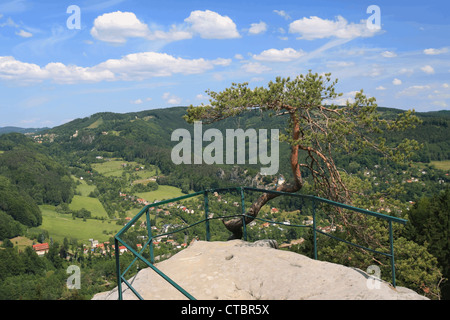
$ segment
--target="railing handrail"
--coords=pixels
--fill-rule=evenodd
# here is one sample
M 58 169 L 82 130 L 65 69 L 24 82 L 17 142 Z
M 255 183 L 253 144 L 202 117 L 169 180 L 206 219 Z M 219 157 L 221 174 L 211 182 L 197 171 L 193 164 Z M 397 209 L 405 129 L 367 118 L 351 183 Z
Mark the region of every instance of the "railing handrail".
M 395 263 L 394 254 L 392 222 L 406 224 L 407 220 L 337 202 L 312 195 L 254 188 L 252 187 L 231 187 L 227 188 L 217 188 L 209 189 L 146 205 L 141 209 L 139 213 L 128 222 L 114 237 L 115 244 L 116 266 L 119 300 L 122 300 L 122 283 L 123 281 L 139 299 L 143 299 L 139 294 L 125 278 L 124 275 L 139 258 L 142 261 L 184 295 L 191 300 L 196 299 L 176 283 L 154 266 L 153 247 L 153 239 L 163 236 L 179 232 L 201 223 L 206 223 L 206 240 L 210 241 L 209 228 L 209 220 L 236 217 L 242 216 L 243 220 L 244 241 L 247 239 L 245 217 L 255 220 L 260 220 L 285 225 L 287 224 L 251 216 L 245 214 L 244 198 L 244 190 L 305 198 L 312 201 L 313 213 L 313 225 L 286 225 L 290 227 L 305 227 L 312 228 L 313 232 L 314 252 L 314 257 L 317 261 L 317 243 L 316 234 L 317 232 L 339 241 L 376 253 L 386 256 L 391 257 L 392 283 L 394 287 L 396 286 L 395 275 Z M 390 253 L 378 251 L 344 240 L 337 237 L 321 231 L 316 228 L 315 205 L 315 201 L 328 204 L 368 215 L 388 221 L 389 225 Z M 179 229 L 154 236 L 152 236 L 149 214 L 150 208 L 194 197 L 203 194 L 205 203 L 205 218 L 192 224 Z M 239 191 L 241 195 L 242 207 L 242 213 L 227 216 L 209 217 L 208 200 L 208 192 Z M 135 250 L 121 239 L 122 234 L 125 232 L 141 218 L 146 213 L 148 240 L 139 252 Z M 120 271 L 120 259 L 119 242 L 125 246 L 135 257 L 122 274 Z M 150 262 L 142 254 L 148 245 L 150 249 Z

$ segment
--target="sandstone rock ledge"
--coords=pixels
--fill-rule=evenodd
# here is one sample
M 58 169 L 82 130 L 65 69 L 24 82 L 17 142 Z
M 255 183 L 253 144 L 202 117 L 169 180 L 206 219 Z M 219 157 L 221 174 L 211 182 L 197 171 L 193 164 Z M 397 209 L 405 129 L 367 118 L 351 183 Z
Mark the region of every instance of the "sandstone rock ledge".
M 318 261 L 296 253 L 275 249 L 270 241 L 259 241 L 251 243 L 240 240 L 222 242 L 197 241 L 167 260 L 154 265 L 198 300 L 255 300 L 259 299 L 266 300 L 428 300 L 410 289 L 399 287 L 395 288 L 383 281 L 379 281 L 379 287 L 370 289 L 367 283 L 369 275 L 360 270 L 322 261 Z M 179 300 L 187 298 L 163 279 L 150 268 L 145 268 L 129 281 L 145 300 Z M 92 300 L 116 300 L 118 296 L 116 288 L 110 291 L 96 294 Z M 123 299 L 137 299 L 128 287 L 123 283 Z

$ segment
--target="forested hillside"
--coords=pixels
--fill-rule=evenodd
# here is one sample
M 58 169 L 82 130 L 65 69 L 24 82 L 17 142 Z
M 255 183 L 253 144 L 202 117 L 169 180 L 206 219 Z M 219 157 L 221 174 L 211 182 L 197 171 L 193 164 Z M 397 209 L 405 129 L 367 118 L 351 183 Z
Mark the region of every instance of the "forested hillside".
M 173 130 L 184 128 L 193 133 L 193 126 L 183 120 L 187 107 L 175 107 L 122 114 L 106 112 L 75 120 L 60 126 L 33 133 L 8 133 L 0 136 L 0 240 L 4 239 L 0 254 L 0 299 L 12 294 L 14 298 L 27 297 L 31 299 L 88 298 L 114 281 L 114 262 L 111 254 L 99 256 L 86 250 L 86 239 L 101 237 L 106 240 L 111 238 L 130 216 L 135 215 L 142 207 L 142 200 L 161 200 L 200 190 L 240 185 L 262 187 L 271 187 L 278 176 L 291 177 L 288 144 L 280 143 L 280 168 L 277 176 L 261 176 L 260 165 L 233 165 L 217 164 L 175 165 L 171 159 L 171 150 L 179 142 L 170 140 Z M 443 236 L 422 233 L 431 226 L 448 223 L 448 215 L 441 214 L 448 202 L 448 192 L 444 194 L 449 182 L 450 138 L 450 111 L 417 113 L 422 123 L 414 129 L 383 137 L 389 143 L 415 138 L 422 146 L 410 163 L 394 164 L 375 154 L 344 153 L 336 154 L 335 160 L 352 190 L 356 190 L 354 204 L 369 209 L 406 218 L 411 214 L 411 224 L 404 230 L 397 230 L 395 237 L 399 244 L 400 283 L 435 298 L 439 295 L 438 282 L 448 276 L 448 269 L 444 266 L 449 250 L 445 243 L 445 228 L 435 230 Z M 286 118 L 265 115 L 257 109 L 248 113 L 210 125 L 203 125 L 203 132 L 209 128 L 217 128 L 225 135 L 225 129 L 279 129 L 282 134 L 286 123 Z M 361 253 L 322 239 L 320 257 L 339 263 L 360 267 L 374 262 L 365 260 Z M 283 208 L 278 216 L 267 207 L 264 217 L 301 224 L 309 219 L 311 211 L 297 209 L 303 205 L 290 198 L 279 198 L 271 202 L 271 207 Z M 304 246 L 295 246 L 291 249 L 309 255 L 310 234 L 270 226 L 266 228 L 261 226 L 257 234 L 251 235 L 251 240 L 261 236 L 273 238 L 286 242 L 304 237 Z M 81 264 L 90 286 L 77 293 L 64 288 L 66 261 Z M 152 217 L 159 228 L 195 222 L 198 217 L 170 207 Z M 37 259 L 33 250 L 21 248 L 14 250 L 24 238 L 31 243 L 53 242 L 52 248 L 42 260 Z M 211 202 L 210 207 L 213 212 L 240 211 L 236 206 L 225 206 L 223 202 Z M 173 238 L 179 243 L 203 233 L 200 227 L 191 233 Z M 382 117 L 391 118 L 402 111 L 396 109 L 379 108 Z M 227 236 L 219 224 L 211 224 L 217 240 Z M 173 254 L 172 246 L 165 244 L 155 250 L 162 255 Z M 380 259 L 384 274 L 389 278 L 389 263 Z M 135 245 L 141 230 L 136 230 L 128 239 Z M 330 217 L 320 214 L 320 225 L 326 227 Z M 202 202 L 192 202 L 192 209 L 202 210 Z M 309 180 L 302 192 L 312 192 Z M 415 264 L 407 264 L 413 251 Z M 369 227 L 377 230 L 382 227 L 375 224 Z M 40 292 L 36 291 L 34 283 L 39 283 Z M 231 203 L 240 200 L 231 197 Z

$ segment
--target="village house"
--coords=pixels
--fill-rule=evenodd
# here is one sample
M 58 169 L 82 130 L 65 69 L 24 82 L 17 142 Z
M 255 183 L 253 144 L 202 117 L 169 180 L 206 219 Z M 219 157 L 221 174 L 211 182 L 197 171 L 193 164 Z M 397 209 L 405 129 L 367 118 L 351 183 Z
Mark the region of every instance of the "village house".
M 119 246 L 119 254 L 123 254 L 123 253 L 128 251 L 126 247 L 124 246 Z M 112 249 L 115 250 L 115 245 L 112 245 Z
M 47 243 L 43 243 L 41 244 L 37 244 L 33 245 L 33 249 L 34 249 L 38 256 L 41 256 L 45 254 L 49 251 L 49 244 Z
M 98 240 L 90 239 L 89 240 L 91 243 L 91 248 L 95 248 L 97 247 L 99 243 L 98 244 Z

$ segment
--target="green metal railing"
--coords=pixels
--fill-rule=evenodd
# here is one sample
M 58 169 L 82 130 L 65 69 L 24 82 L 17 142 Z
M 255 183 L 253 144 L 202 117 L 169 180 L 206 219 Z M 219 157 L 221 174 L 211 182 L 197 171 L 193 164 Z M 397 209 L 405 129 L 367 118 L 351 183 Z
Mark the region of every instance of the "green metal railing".
M 147 205 L 114 236 L 118 293 L 119 300 L 123 300 L 122 282 L 142 301 L 142 297 L 125 278 L 125 274 L 129 271 L 133 264 L 139 259 L 189 299 L 194 300 L 196 299 L 166 275 L 154 266 L 153 239 L 163 236 L 179 232 L 204 222 L 205 223 L 206 233 L 206 240 L 210 242 L 210 220 L 237 217 L 242 217 L 243 223 L 243 238 L 247 241 L 247 230 L 245 218 L 281 224 L 286 226 L 286 224 L 278 222 L 250 216 L 245 214 L 245 198 L 244 191 L 250 191 L 296 197 L 310 200 L 312 204 L 313 225 L 300 225 L 290 224 L 289 227 L 302 227 L 311 228 L 313 232 L 314 258 L 317 260 L 317 232 L 326 236 L 353 246 L 367 250 L 371 252 L 386 256 L 390 258 L 392 278 L 392 285 L 396 288 L 395 273 L 395 265 L 393 235 L 393 222 L 402 224 L 406 224 L 407 220 L 359 208 L 310 195 L 269 190 L 247 187 L 236 187 L 232 188 L 219 188 L 206 190 Z M 327 204 L 382 219 L 388 222 L 390 249 L 390 253 L 382 252 L 353 243 L 319 230 L 316 226 L 316 208 L 319 203 Z M 204 219 L 182 228 L 154 236 L 152 234 L 150 220 L 150 208 L 157 207 L 166 204 L 194 197 L 200 195 L 204 195 Z M 229 192 L 236 191 L 240 193 L 241 201 L 241 214 L 224 216 L 209 217 L 209 201 L 208 194 L 215 192 Z M 121 239 L 122 235 L 144 215 L 146 216 L 146 222 L 148 239 L 139 251 L 134 250 L 131 246 Z M 126 247 L 135 257 L 128 267 L 127 266 L 122 273 L 120 269 L 120 254 L 119 243 Z M 141 254 L 149 247 L 150 262 Z

